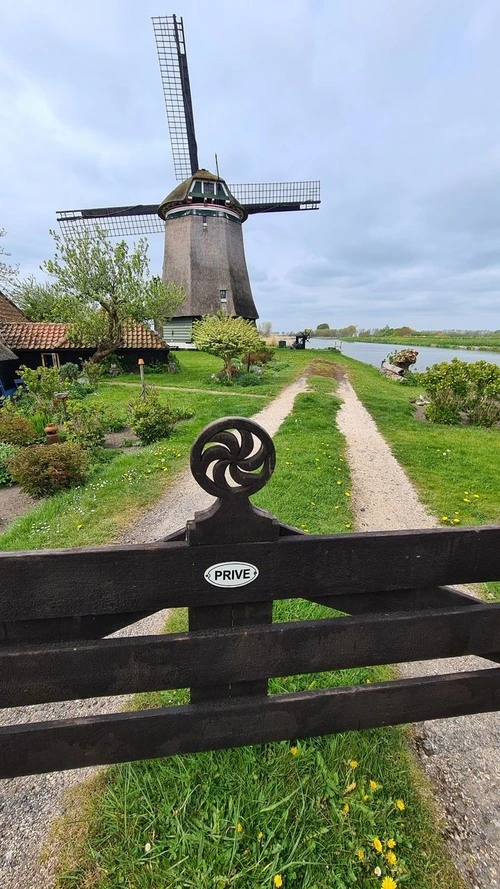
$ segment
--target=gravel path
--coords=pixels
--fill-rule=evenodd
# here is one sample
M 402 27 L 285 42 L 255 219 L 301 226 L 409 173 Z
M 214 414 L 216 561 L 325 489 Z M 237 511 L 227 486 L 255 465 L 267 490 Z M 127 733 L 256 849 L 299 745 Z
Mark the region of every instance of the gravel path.
M 0 781 L 0 889 L 48 889 L 52 882 L 51 862 L 40 865 L 40 853 L 47 840 L 53 819 L 63 812 L 65 806 L 64 795 L 66 791 L 94 773 L 96 769 L 81 769 Z M 195 511 L 206 508 L 214 499 L 200 489 L 187 469 L 177 477 L 163 500 L 140 520 L 119 542 L 134 543 L 154 541 L 182 527 Z M 90 715 L 114 711 L 122 706 L 127 697 L 121 697 L 65 702 L 0 710 L 0 724 L 7 724 Z M 273 436 L 292 408 L 296 395 L 307 390 L 306 378 L 302 378 L 289 386 L 253 418 Z M 161 632 L 168 612 L 162 611 L 117 632 L 116 636 L 146 635 Z
M 443 810 L 446 825 L 450 855 L 472 889 L 500 889 L 500 715 L 492 713 L 425 722 L 417 726 L 417 747 L 420 759 Z M 344 402 L 338 416 L 338 424 L 347 441 L 347 455 L 352 478 L 351 488 L 353 505 L 358 530 L 391 530 L 435 527 L 439 524 L 420 502 L 415 490 L 379 432 L 374 421 L 358 399 L 350 383 L 344 380 L 339 387 L 338 393 Z M 492 662 L 479 658 L 465 657 L 400 665 L 398 669 L 404 676 L 411 677 L 491 667 Z

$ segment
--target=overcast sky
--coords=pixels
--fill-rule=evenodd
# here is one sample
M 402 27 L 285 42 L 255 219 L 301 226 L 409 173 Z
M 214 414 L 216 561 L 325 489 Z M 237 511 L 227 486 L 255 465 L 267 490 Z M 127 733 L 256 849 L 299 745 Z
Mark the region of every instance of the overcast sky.
M 221 175 L 229 182 L 262 182 L 320 178 L 322 197 L 320 211 L 252 216 L 244 225 L 247 262 L 260 319 L 272 321 L 276 329 L 292 330 L 326 321 L 335 327 L 350 323 L 368 327 L 406 324 L 421 328 L 500 328 L 500 3 L 496 0 L 284 0 L 243 2 L 236 0 L 181 0 L 173 8 L 158 6 L 158 0 L 20 0 L 2 5 L 0 35 L 0 223 L 9 233 L 2 241 L 25 276 L 38 272 L 39 262 L 52 255 L 51 229 L 58 209 L 159 202 L 175 185 L 166 117 L 150 16 L 176 13 L 184 19 L 200 164 L 213 170 L 217 151 Z M 151 271 L 161 271 L 162 235 L 150 236 Z

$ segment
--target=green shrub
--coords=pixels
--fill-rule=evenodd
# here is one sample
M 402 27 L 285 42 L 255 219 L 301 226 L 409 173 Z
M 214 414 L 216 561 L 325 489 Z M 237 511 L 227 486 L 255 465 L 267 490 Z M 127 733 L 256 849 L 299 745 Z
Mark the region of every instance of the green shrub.
M 87 404 L 81 401 L 70 402 L 68 406 L 68 418 L 65 424 L 67 436 L 69 440 L 75 442 L 82 447 L 88 449 L 103 447 L 105 443 L 105 418 L 102 412 L 97 409 L 94 405 Z
M 19 369 L 18 373 L 27 387 L 29 395 L 33 401 L 36 409 L 41 413 L 52 414 L 54 410 L 54 395 L 61 390 L 61 381 L 59 375 L 59 369 L 56 367 L 45 367 L 41 366 L 35 369 L 32 369 L 22 365 Z
M 161 403 L 157 391 L 146 389 L 146 393 L 142 398 L 131 405 L 131 427 L 142 442 L 148 444 L 169 436 L 177 422 L 181 419 L 185 419 L 192 415 L 191 411 L 180 412 L 170 404 Z
M 70 394 L 70 398 L 74 400 L 81 400 L 95 391 L 95 388 L 88 382 L 83 379 L 79 379 L 71 382 L 68 388 Z
M 500 366 L 484 361 L 469 363 L 456 358 L 449 362 L 444 362 L 435 365 L 418 376 L 431 401 L 426 410 L 426 415 L 431 421 L 449 424 L 457 424 L 464 420 L 479 426 L 493 426 L 500 423 Z
M 257 386 L 261 384 L 262 380 L 260 374 L 252 371 L 248 372 L 242 372 L 237 376 L 235 381 L 238 386 L 247 387 Z
M 123 431 L 127 424 L 127 415 L 123 412 L 117 411 L 117 412 L 106 410 L 103 413 L 102 408 L 100 408 L 101 412 L 102 420 L 105 432 L 111 433 Z
M 21 490 L 35 497 L 43 497 L 84 482 L 87 472 L 87 460 L 81 447 L 72 441 L 59 444 L 45 445 L 37 445 L 20 450 L 17 454 L 8 461 L 9 470 L 13 479 L 19 483 Z
M 243 364 L 248 367 L 249 365 L 256 364 L 266 364 L 273 360 L 274 356 L 274 350 L 264 345 L 262 348 L 250 352 L 246 352 L 242 357 Z
M 13 481 L 9 468 L 8 461 L 17 454 L 17 448 L 9 444 L 0 444 L 0 487 L 11 485 Z
M 14 445 L 23 446 L 29 445 L 34 443 L 38 440 L 39 435 L 32 421 L 10 410 L 1 409 L 0 414 L 0 442 Z
M 96 390 L 98 389 L 99 383 L 105 372 L 105 367 L 100 363 L 96 363 L 88 360 L 83 362 L 82 363 L 82 370 L 83 376 L 87 378 L 89 384 Z
M 78 364 L 71 362 L 67 362 L 59 367 L 59 374 L 61 381 L 66 381 L 71 382 L 76 381 L 80 373 L 80 369 Z
M 168 363 L 164 363 L 159 360 L 153 360 L 147 365 L 145 369 L 148 374 L 162 374 L 168 372 Z

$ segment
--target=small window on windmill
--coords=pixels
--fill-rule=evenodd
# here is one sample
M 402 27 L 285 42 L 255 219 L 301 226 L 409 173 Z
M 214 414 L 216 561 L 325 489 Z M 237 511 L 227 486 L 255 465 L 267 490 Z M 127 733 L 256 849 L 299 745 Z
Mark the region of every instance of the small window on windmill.
M 220 302 L 222 303 L 226 303 L 227 301 L 227 291 L 226 289 L 222 289 L 219 291 L 220 297 Z
M 215 195 L 215 183 L 212 181 L 204 181 L 203 186 L 203 191 L 204 195 Z
M 221 182 L 217 182 L 217 196 L 220 197 L 224 198 L 228 195 L 224 187 Z

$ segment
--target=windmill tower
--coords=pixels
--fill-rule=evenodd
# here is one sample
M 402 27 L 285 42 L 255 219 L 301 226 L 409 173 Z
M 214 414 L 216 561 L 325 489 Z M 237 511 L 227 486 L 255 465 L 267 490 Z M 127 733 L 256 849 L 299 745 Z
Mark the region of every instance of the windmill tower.
M 250 214 L 318 209 L 320 201 L 319 181 L 309 181 L 228 185 L 220 176 L 199 167 L 189 76 L 182 18 L 174 16 L 153 17 L 153 23 L 168 121 L 176 180 L 182 180 L 159 205 L 141 205 L 62 211 L 58 211 L 57 217 L 63 232 L 99 225 L 111 236 L 141 235 L 162 232 L 166 236 L 162 277 L 166 284 L 172 281 L 184 288 L 185 298 L 176 315 L 164 328 L 165 340 L 172 345 L 191 342 L 191 324 L 196 318 L 221 311 L 253 320 L 258 318 L 249 280 L 243 244 L 242 225 Z

